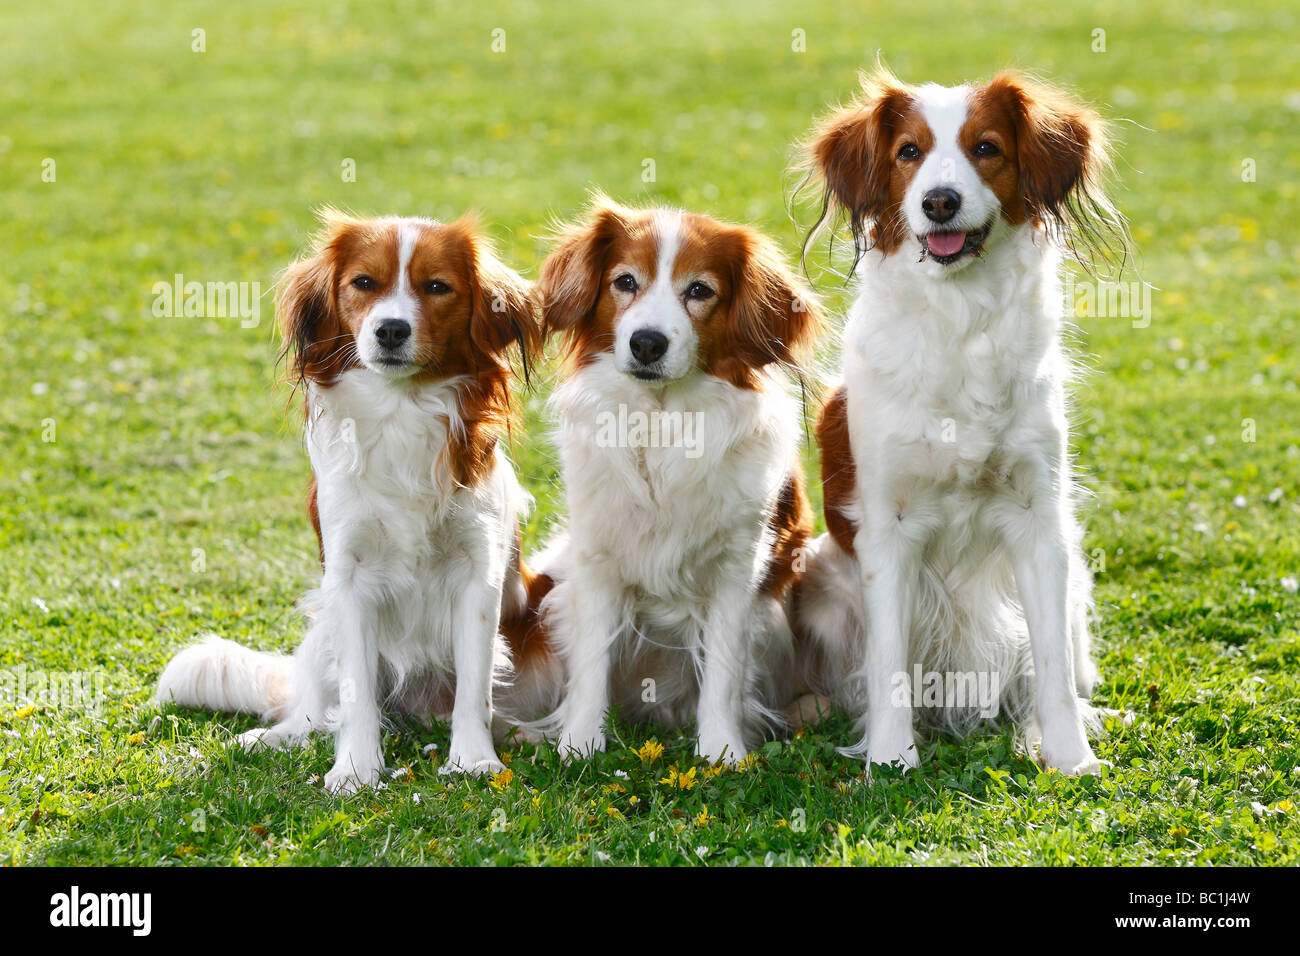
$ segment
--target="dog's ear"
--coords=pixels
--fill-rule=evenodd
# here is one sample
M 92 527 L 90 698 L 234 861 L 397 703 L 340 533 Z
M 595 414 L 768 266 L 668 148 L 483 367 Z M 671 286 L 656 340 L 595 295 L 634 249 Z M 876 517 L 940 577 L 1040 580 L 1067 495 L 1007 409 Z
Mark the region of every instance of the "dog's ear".
M 582 327 L 593 317 L 604 279 L 608 250 L 617 237 L 628 232 L 631 212 L 605 197 L 597 195 L 593 200 L 586 215 L 581 221 L 560 228 L 556 247 L 543 263 L 538 286 L 542 310 L 543 331 L 546 337 L 559 332 L 568 335 L 571 345 L 579 339 Z
M 1071 194 L 1078 190 L 1098 186 L 1107 164 L 1105 124 L 1094 110 L 1075 101 L 1061 91 L 1037 82 L 1029 81 L 1012 72 L 1002 72 L 980 92 L 989 99 L 1002 102 L 1012 118 L 1017 140 L 1017 160 L 1022 192 L 1031 216 L 1040 221 L 1060 217 Z
M 723 241 L 736 246 L 732 299 L 726 321 L 726 349 L 730 354 L 722 361 L 729 361 L 737 370 L 758 368 L 774 363 L 797 366 L 801 364 L 823 324 L 821 308 L 817 298 L 799 279 L 770 240 L 748 227 L 735 226 Z
M 911 92 L 882 66 L 869 76 L 862 76 L 860 93 L 849 103 L 835 110 L 819 122 L 805 148 L 805 166 L 811 179 L 820 179 L 824 186 L 821 216 L 813 231 L 824 222 L 833 205 L 845 213 L 856 241 L 862 246 L 867 242 L 870 227 L 886 217 L 890 200 L 891 146 L 897 119 L 911 103 Z
M 1012 72 L 1002 72 L 980 91 L 982 96 L 1001 102 L 1012 122 L 1016 136 L 1016 157 L 1022 197 L 1030 220 L 1060 235 L 1063 242 L 1077 253 L 1076 240 L 1090 252 L 1108 258 L 1117 242 L 1122 254 L 1126 236 L 1123 220 L 1104 194 L 1104 178 L 1110 167 L 1107 128 L 1099 113 L 1060 90 Z
M 319 382 L 331 381 L 356 362 L 355 349 L 341 323 L 337 306 L 336 271 L 340 251 L 358 227 L 357 221 L 331 210 L 321 212 L 322 228 L 315 238 L 311 256 L 291 264 L 278 283 L 277 318 L 281 339 L 280 361 L 288 360 L 291 379 L 297 382 L 308 380 Z
M 506 354 L 511 346 L 519 346 L 524 381 L 529 381 L 533 361 L 541 346 L 541 334 L 534 291 L 531 284 L 499 258 L 489 242 L 482 236 L 474 218 L 464 217 L 448 225 L 448 229 L 462 233 L 471 251 L 473 283 L 470 325 L 471 345 L 490 361 L 503 366 L 507 361 Z

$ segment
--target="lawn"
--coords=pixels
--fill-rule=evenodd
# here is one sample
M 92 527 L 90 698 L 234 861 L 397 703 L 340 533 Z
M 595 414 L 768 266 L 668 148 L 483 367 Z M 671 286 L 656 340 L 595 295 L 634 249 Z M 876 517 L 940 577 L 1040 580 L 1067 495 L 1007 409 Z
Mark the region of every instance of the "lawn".
M 1298 864 L 1300 856 L 1298 719 L 1300 715 L 1300 395 L 1298 383 L 1300 55 L 1296 10 L 1261 0 L 1192 11 L 1174 0 L 1067 5 L 916 2 L 900 5 L 736 3 L 705 12 L 692 4 L 339 2 L 150 4 L 49 1 L 0 10 L 0 257 L 6 266 L 0 396 L 0 864 Z M 1089 488 L 1087 549 L 1097 565 L 1099 701 L 1136 714 L 1098 743 L 1104 773 L 1076 781 L 1041 772 L 1013 748 L 1011 731 L 927 740 L 923 768 L 863 780 L 861 766 L 834 753 L 851 738 L 847 717 L 763 749 L 748 770 L 716 773 L 692 759 L 690 741 L 656 728 L 619 725 L 609 753 L 565 768 L 548 748 L 512 747 L 508 773 L 492 780 L 447 779 L 436 773 L 446 727 L 395 726 L 384 745 L 394 776 L 382 791 L 336 799 L 321 791 L 330 742 L 292 753 L 243 755 L 229 743 L 254 720 L 154 708 L 150 689 L 171 653 L 207 630 L 259 647 L 292 649 L 303 630 L 292 606 L 317 573 L 315 544 L 302 510 L 307 464 L 276 375 L 269 291 L 277 273 L 304 245 L 317 205 L 441 216 L 478 208 L 508 259 L 534 277 L 552 218 L 572 215 L 595 184 L 622 201 L 663 201 L 761 225 L 795 256 L 808 217 L 787 218 L 791 148 L 826 104 L 846 96 L 879 49 L 905 79 L 957 82 L 1017 64 L 1070 85 L 1121 120 L 1116 200 L 1132 221 L 1142 278 L 1154 285 L 1149 320 L 1083 315 L 1075 344 L 1090 371 L 1077 388 L 1075 450 Z M 537 503 L 525 540 L 534 547 L 560 515 L 556 457 L 547 436 L 542 381 L 511 452 Z M 260 316 L 156 318 L 154 284 L 185 281 L 261 283 Z M 818 248 L 808 260 L 812 279 L 837 309 L 848 297 Z

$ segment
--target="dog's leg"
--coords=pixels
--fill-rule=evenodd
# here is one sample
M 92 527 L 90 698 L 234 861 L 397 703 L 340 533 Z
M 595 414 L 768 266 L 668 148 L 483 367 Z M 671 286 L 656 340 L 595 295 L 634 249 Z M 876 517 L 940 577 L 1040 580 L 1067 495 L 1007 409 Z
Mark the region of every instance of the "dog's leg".
M 362 607 L 355 587 L 342 587 L 325 608 L 326 620 L 332 621 L 333 644 L 337 658 L 339 685 L 339 726 L 336 734 L 335 763 L 324 779 L 325 788 L 332 793 L 353 793 L 364 787 L 372 787 L 378 782 L 383 766 L 380 739 L 380 709 L 378 705 L 378 653 L 374 630 L 376 616 L 372 609 Z
M 1068 514 L 1059 481 L 1050 478 L 1037 484 L 1031 491 L 1009 503 L 1004 521 L 1007 543 L 1026 620 L 1035 667 L 1036 705 L 1042 735 L 1040 755 L 1044 765 L 1074 776 L 1099 772 L 1099 763 L 1087 741 L 1078 694 L 1075 641 L 1071 634 L 1070 605 L 1070 540 Z
M 292 694 L 282 707 L 270 715 L 275 722 L 272 726 L 247 731 L 239 736 L 237 743 L 246 750 L 287 748 L 303 744 L 312 732 L 324 730 L 327 707 L 327 693 L 325 675 L 327 664 L 325 656 L 331 652 L 327 646 L 327 636 L 322 623 L 316 622 L 308 631 L 293 658 L 291 674 Z
M 927 525 L 922 516 L 922 502 L 913 501 L 900 504 L 874 499 L 865 510 L 864 523 L 855 540 L 855 549 L 860 558 L 861 587 L 867 624 L 862 678 L 867 694 L 866 733 L 863 743 L 868 767 L 872 764 L 900 764 L 906 768 L 917 768 L 919 759 L 913 726 L 913 709 L 908 664 L 910 631 L 919 582 L 921 554 Z
M 723 761 L 733 766 L 745 757 L 747 752 L 743 735 L 743 726 L 752 635 L 748 631 L 753 625 L 753 600 L 748 589 L 728 584 L 718 589 L 709 610 L 703 636 L 703 666 L 697 713 L 698 739 L 697 754 L 712 762 Z
M 1091 575 L 1082 552 L 1077 546 L 1071 546 L 1071 552 L 1069 608 L 1069 623 L 1073 649 L 1076 690 L 1079 697 L 1089 701 L 1099 680 L 1097 668 L 1092 658 L 1090 621 L 1091 599 Z
M 493 654 L 501 608 L 501 588 L 475 581 L 457 600 L 453 619 L 456 623 L 453 646 L 456 681 L 455 699 L 451 723 L 451 738 L 448 756 L 440 772 L 445 773 L 461 772 L 475 774 L 500 771 L 505 768 L 495 752 L 492 737 L 492 676 Z
M 565 696 L 560 708 L 561 729 L 556 748 L 564 759 L 587 756 L 605 749 L 604 723 L 609 704 L 610 688 L 611 647 L 620 623 L 620 599 L 615 589 L 601 584 L 599 575 L 575 566 L 572 578 L 566 585 L 566 606 L 558 623 L 567 632 L 557 636 L 564 655 L 567 678 Z

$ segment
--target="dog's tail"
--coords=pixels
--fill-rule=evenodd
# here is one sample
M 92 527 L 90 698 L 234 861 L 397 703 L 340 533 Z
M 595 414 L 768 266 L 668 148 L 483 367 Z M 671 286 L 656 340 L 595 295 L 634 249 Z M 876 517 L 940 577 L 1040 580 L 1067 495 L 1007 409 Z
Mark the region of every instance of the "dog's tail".
M 270 716 L 283 706 L 291 696 L 292 658 L 287 655 L 255 651 L 215 635 L 207 635 L 202 641 L 184 649 L 169 662 L 159 679 L 156 697 L 159 703 L 170 703 L 189 708 Z
M 561 699 L 565 680 L 563 662 L 555 645 L 542 606 L 563 573 L 563 561 L 556 558 L 564 549 L 554 541 L 540 554 L 535 556 L 536 569 L 529 568 L 516 548 L 516 578 L 511 599 L 503 604 L 501 631 L 510 652 L 510 669 L 499 677 L 496 705 L 505 720 L 522 731 L 521 739 L 537 741 L 544 732 L 538 720 L 554 711 Z

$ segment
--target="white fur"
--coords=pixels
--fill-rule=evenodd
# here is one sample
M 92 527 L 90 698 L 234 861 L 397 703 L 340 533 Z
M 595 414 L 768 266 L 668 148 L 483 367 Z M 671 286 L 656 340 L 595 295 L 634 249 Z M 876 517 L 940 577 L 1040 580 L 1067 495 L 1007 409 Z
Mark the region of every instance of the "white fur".
M 958 134 L 966 119 L 972 89 L 968 85 L 948 88 L 927 83 L 917 91 L 918 108 L 934 136 L 933 146 L 924 157 L 903 198 L 903 210 L 909 229 L 909 239 L 896 254 L 918 260 L 921 246 L 918 236 L 936 229 L 955 231 L 975 231 L 991 223 L 995 233 L 1007 227 L 1000 217 L 1000 203 L 995 193 L 980 177 L 958 140 Z M 926 193 L 938 187 L 954 189 L 962 198 L 961 209 L 951 220 L 937 226 L 926 218 L 921 204 Z M 944 265 L 928 260 L 921 264 L 923 273 L 933 277 L 950 276 L 979 261 L 967 256 L 951 264 Z M 991 236 L 985 243 L 996 243 L 998 238 Z
M 385 296 L 376 300 L 362 321 L 357 337 L 356 347 L 358 356 L 365 366 L 378 374 L 396 377 L 409 377 L 420 371 L 421 366 L 415 355 L 416 341 L 413 335 L 397 350 L 388 350 L 381 346 L 376 336 L 377 325 L 384 319 L 403 319 L 415 326 L 419 319 L 420 306 L 410 281 L 410 263 L 419 240 L 420 220 L 398 219 L 396 223 L 398 235 L 398 260 L 397 281 Z M 397 365 L 385 364 L 384 359 L 402 363 Z
M 997 216 L 981 259 L 964 258 L 952 267 L 918 259 L 919 242 L 890 255 L 867 254 L 858 270 L 859 285 L 845 333 L 843 368 L 857 494 L 848 511 L 858 524 L 854 561 L 828 537 L 818 540 L 800 596 L 800 626 L 813 640 L 802 666 L 814 687 L 864 716 L 863 739 L 851 750 L 873 763 L 918 764 L 912 708 L 890 692 L 917 661 L 928 671 L 994 673 L 1000 678 L 1003 712 L 1017 718 L 1036 712 L 1041 758 L 1047 766 L 1077 774 L 1098 769 L 1083 727 L 1095 675 L 1090 658 L 1087 618 L 1091 583 L 1082 555 L 1067 440 L 1066 385 L 1070 369 L 1061 342 L 1060 256 L 1031 225 L 1010 226 Z M 918 197 L 941 178 L 964 193 L 961 228 L 980 227 L 991 195 L 954 141 L 970 91 L 923 87 L 919 100 L 938 142 L 904 199 L 904 211 L 913 235 L 927 231 Z M 927 718 L 952 730 L 967 730 L 979 715 L 942 706 Z
M 632 335 L 639 331 L 658 331 L 668 338 L 668 349 L 655 368 L 663 378 L 677 380 L 694 371 L 699 342 L 689 305 L 683 303 L 683 293 L 695 280 L 704 279 L 716 286 L 716 280 L 706 274 L 674 276 L 673 269 L 680 247 L 681 212 L 664 208 L 656 212 L 651 226 L 659 245 L 654 277 L 644 275 L 635 265 L 618 263 L 608 270 L 609 275 L 616 277 L 626 272 L 633 276 L 641 292 L 637 297 L 612 287 L 610 293 L 624 310 L 619 317 L 615 331 L 614 357 L 617 368 L 624 372 L 631 372 L 642 367 L 633 357 L 630 344 Z
M 381 704 L 418 716 L 451 711 L 451 743 L 444 770 L 476 772 L 500 769 L 491 734 L 493 670 L 508 663 L 498 629 L 503 599 L 517 607 L 523 598 L 512 558 L 516 516 L 525 498 L 501 449 L 489 477 L 475 488 L 456 485 L 445 453 L 449 430 L 461 428 L 454 381 L 420 386 L 362 368 L 347 372 L 331 387 L 308 386 L 307 446 L 316 477 L 325 560 L 322 584 L 303 601 L 312 624 L 291 662 L 254 654 L 224 640 L 188 649 L 174 659 L 160 681 L 159 698 L 193 706 L 258 712 L 275 724 L 243 735 L 245 745 L 280 746 L 298 741 L 314 730 L 332 730 L 336 737 L 336 759 L 324 782 L 335 793 L 375 784 L 384 767 L 380 750 Z
M 760 390 L 748 391 L 698 371 L 666 384 L 648 385 L 620 372 L 615 355 L 604 354 L 563 383 L 553 396 L 570 514 L 568 531 L 540 559 L 539 568 L 558 580 L 542 608 L 567 669 L 567 693 L 558 714 L 561 752 L 587 754 L 605 747 L 604 718 L 611 703 L 627 718 L 679 726 L 697 718 L 699 753 L 711 759 L 739 760 L 789 696 L 793 641 L 782 608 L 759 590 L 772 546 L 766 520 L 796 458 L 798 409 L 780 373 L 765 374 Z M 682 447 L 604 447 L 598 438 L 600 414 L 615 412 L 622 403 L 635 412 L 701 412 L 702 441 L 694 452 Z
M 160 677 L 157 692 L 157 700 L 191 708 L 207 707 L 228 712 L 260 714 L 283 705 L 290 695 L 291 662 L 286 655 L 255 651 L 210 633 L 197 643 L 181 651 L 170 661 Z

